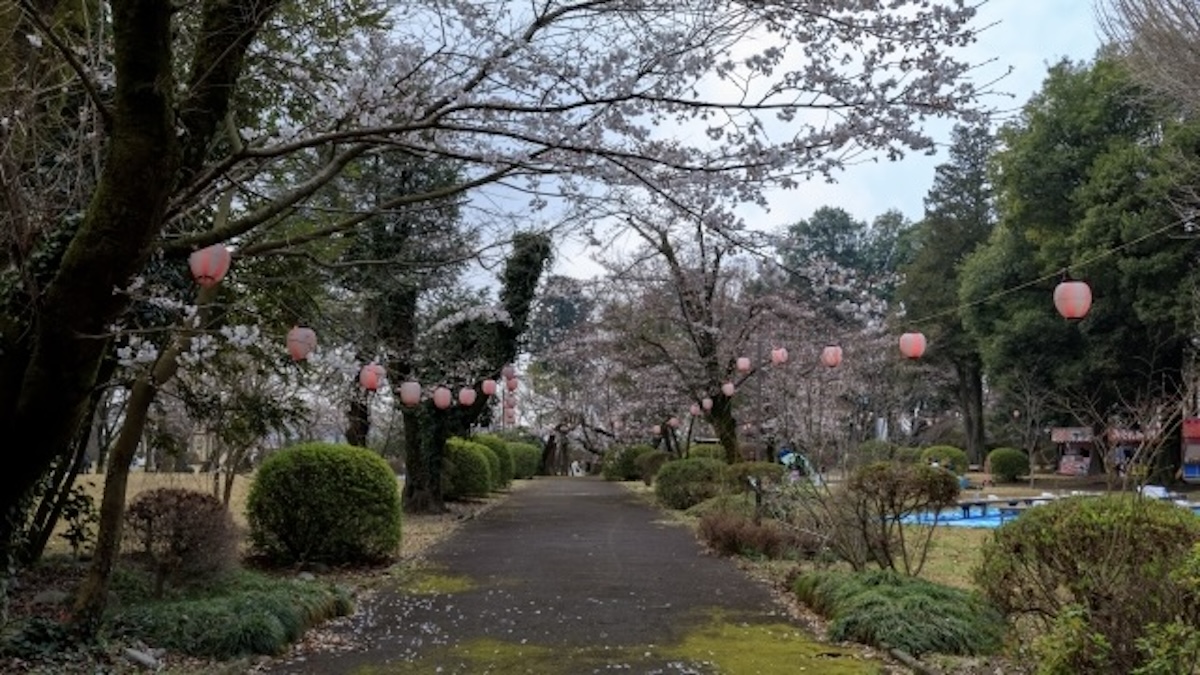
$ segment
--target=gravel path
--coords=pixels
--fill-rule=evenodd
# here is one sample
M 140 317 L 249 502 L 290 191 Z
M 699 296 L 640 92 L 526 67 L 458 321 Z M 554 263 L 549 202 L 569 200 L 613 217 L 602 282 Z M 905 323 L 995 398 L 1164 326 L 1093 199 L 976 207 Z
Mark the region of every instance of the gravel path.
M 776 605 L 768 588 L 748 578 L 729 561 L 706 554 L 687 530 L 621 486 L 592 478 L 540 478 L 480 517 L 463 525 L 452 537 L 429 552 L 427 569 L 386 587 L 364 601 L 354 616 L 333 627 L 330 638 L 353 647 L 338 651 L 297 655 L 273 663 L 265 672 L 285 674 L 528 673 L 543 675 L 610 672 L 645 673 L 877 673 L 881 666 L 854 652 L 812 642 Z

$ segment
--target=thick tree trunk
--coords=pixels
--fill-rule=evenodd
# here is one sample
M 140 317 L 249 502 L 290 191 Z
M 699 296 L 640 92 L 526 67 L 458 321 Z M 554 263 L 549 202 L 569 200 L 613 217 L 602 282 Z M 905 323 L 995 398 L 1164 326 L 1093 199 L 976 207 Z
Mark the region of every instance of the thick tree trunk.
M 53 460 L 68 453 L 110 342 L 104 336 L 127 303 L 127 297 L 112 290 L 126 287 L 133 275 L 141 269 L 161 226 L 166 202 L 176 179 L 180 154 L 171 99 L 174 90 L 170 51 L 172 6 L 157 0 L 133 0 L 111 3 L 116 83 L 112 107 L 112 126 L 104 168 L 84 219 L 67 249 L 55 275 L 38 302 L 38 312 L 32 330 L 32 347 L 20 378 L 20 391 L 12 415 L 0 410 L 0 435 L 8 449 L 4 472 L 0 473 L 0 512 L 14 513 Z M 6 548 L 15 533 L 7 518 L 0 533 L 0 545 Z
M 717 433 L 720 443 L 724 448 L 727 462 L 731 464 L 742 461 L 737 434 L 736 421 L 733 416 L 732 405 L 732 399 L 722 394 L 718 394 L 712 397 L 713 404 L 710 413 L 710 421 Z
M 406 478 L 403 493 L 403 509 L 410 513 L 441 513 L 446 511 L 441 485 L 443 456 L 442 449 L 447 437 L 445 419 L 447 412 L 436 410 L 430 401 L 424 401 L 417 409 L 403 409 L 406 445 Z
M 969 463 L 982 465 L 986 449 L 985 429 L 983 411 L 983 389 L 982 366 L 978 358 L 956 361 L 955 366 L 958 383 L 958 396 L 963 419 L 967 447 L 965 448 Z
M 347 414 L 347 428 L 345 433 L 348 444 L 360 447 L 366 447 L 370 428 L 368 400 L 366 391 L 356 386 L 348 405 Z

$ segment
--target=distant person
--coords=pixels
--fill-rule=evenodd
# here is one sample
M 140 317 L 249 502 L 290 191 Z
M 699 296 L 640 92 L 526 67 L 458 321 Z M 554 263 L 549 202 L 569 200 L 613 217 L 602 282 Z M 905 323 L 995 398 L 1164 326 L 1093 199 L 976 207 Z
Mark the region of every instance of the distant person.
M 581 463 L 577 460 L 572 460 L 570 467 L 570 475 L 573 477 L 578 477 L 583 475 Z

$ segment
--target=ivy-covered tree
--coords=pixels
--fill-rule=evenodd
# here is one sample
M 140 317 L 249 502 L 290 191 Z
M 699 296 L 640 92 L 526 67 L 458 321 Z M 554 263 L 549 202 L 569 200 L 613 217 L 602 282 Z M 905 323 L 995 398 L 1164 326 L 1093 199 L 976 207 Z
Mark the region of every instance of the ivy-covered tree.
M 498 377 L 504 365 L 515 362 L 522 349 L 522 342 L 541 277 L 551 259 L 551 245 L 547 235 L 536 233 L 518 233 L 515 238 L 500 279 L 501 287 L 497 304 L 493 308 L 478 302 L 440 320 L 425 331 L 424 342 L 413 339 L 418 349 L 400 354 L 420 353 L 422 359 L 409 361 L 404 355 L 392 360 L 395 384 L 411 376 L 421 382 L 450 386 L 455 390 L 463 386 L 475 387 L 478 393 L 475 403 L 468 406 L 458 405 L 439 411 L 427 397 L 415 408 L 404 407 L 406 479 L 402 497 L 405 511 L 420 513 L 444 511 L 441 475 L 445 440 L 451 436 L 467 434 L 491 409 L 492 401 L 481 393 L 482 379 Z

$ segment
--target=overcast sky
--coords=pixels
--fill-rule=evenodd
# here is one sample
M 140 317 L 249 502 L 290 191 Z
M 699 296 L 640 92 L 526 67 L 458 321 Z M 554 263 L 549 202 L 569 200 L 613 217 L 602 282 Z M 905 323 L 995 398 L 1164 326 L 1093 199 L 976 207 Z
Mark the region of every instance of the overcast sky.
M 991 26 L 981 34 L 977 43 L 963 52 L 968 61 L 979 63 L 995 59 L 976 78 L 982 81 L 998 77 L 1011 67 L 1013 71 L 993 88 L 1005 95 L 990 97 L 988 106 L 1016 111 L 1039 89 L 1048 67 L 1061 59 L 1084 60 L 1091 58 L 1101 42 L 1092 0 L 989 0 L 981 9 L 977 26 Z M 889 209 L 898 209 L 913 221 L 922 217 L 924 196 L 931 184 L 935 167 L 946 160 L 944 145 L 935 156 L 912 155 L 898 162 L 881 161 L 853 166 L 838 176 L 836 185 L 820 181 L 805 184 L 798 189 L 774 193 L 770 212 L 746 211 L 747 220 L 756 228 L 773 231 L 805 218 L 821 206 L 841 207 L 860 220 L 870 221 Z M 556 272 L 573 276 L 592 276 L 600 270 L 588 260 L 588 252 L 569 246 L 558 252 Z M 930 128 L 939 143 L 949 142 L 951 123 Z

